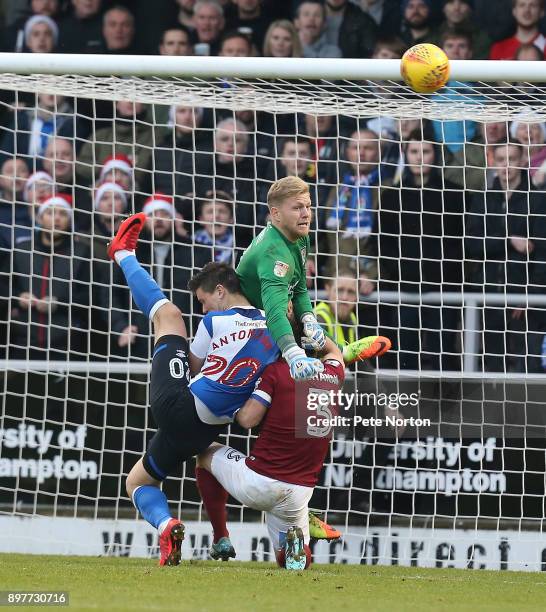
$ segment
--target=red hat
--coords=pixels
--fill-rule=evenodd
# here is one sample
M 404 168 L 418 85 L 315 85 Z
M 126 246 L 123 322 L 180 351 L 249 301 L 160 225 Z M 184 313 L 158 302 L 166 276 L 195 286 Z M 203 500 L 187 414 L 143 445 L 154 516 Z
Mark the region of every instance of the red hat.
M 98 210 L 98 206 L 104 194 L 109 192 L 113 192 L 119 195 L 124 204 L 124 209 L 128 208 L 127 207 L 127 195 L 124 190 L 119 184 L 112 182 L 104 182 L 96 189 L 94 199 L 94 208 Z
M 172 197 L 161 193 L 156 193 L 149 197 L 145 202 L 143 207 L 143 211 L 147 216 L 151 216 L 156 210 L 163 210 L 169 213 L 172 218 L 175 218 L 176 210 L 174 206 Z
M 37 214 L 38 218 L 47 208 L 54 206 L 62 208 L 69 211 L 72 218 L 73 214 L 73 200 L 71 195 L 66 193 L 58 193 L 48 198 L 39 206 Z
M 100 174 L 100 179 L 103 179 L 106 174 L 112 170 L 117 169 L 133 177 L 133 162 L 131 158 L 127 155 L 123 154 L 115 154 L 117 155 L 110 156 L 105 159 Z

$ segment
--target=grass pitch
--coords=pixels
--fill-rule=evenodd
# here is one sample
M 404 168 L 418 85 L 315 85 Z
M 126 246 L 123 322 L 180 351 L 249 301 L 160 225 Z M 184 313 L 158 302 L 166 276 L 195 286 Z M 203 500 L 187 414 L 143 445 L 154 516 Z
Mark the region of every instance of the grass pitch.
M 308 571 L 290 573 L 264 563 L 185 561 L 179 567 L 159 568 L 155 561 L 123 558 L 101 558 L 0 554 L 0 590 L 63 590 L 69 592 L 71 606 L 60 608 L 66 610 L 172 610 L 198 612 L 259 612 L 288 612 L 411 611 L 467 611 L 472 612 L 537 611 L 546 609 L 546 576 L 538 573 L 498 572 L 475 570 L 444 570 L 398 567 L 342 565 L 315 565 Z

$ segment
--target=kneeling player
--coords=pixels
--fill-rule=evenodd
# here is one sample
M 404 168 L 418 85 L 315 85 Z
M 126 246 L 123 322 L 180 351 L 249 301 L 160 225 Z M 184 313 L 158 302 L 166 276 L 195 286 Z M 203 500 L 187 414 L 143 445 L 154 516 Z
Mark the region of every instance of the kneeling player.
M 191 280 L 190 287 L 203 305 L 205 314 L 190 349 L 185 326 L 180 310 L 166 298 L 157 284 L 140 265 L 134 254 L 140 232 L 145 223 L 146 215 L 140 213 L 124 220 L 108 250 L 109 256 L 120 265 L 138 307 L 153 321 L 155 340 L 152 365 L 150 399 L 152 412 L 158 429 L 151 440 L 144 457 L 137 462 L 129 474 L 126 483 L 127 492 L 143 517 L 160 532 L 160 565 L 179 565 L 184 528 L 181 522 L 170 515 L 166 496 L 159 487 L 162 481 L 184 461 L 203 451 L 224 431 L 226 423 L 232 422 L 234 413 L 246 402 L 264 368 L 276 360 L 280 352 L 267 331 L 264 313 L 250 305 L 240 292 L 239 282 L 234 270 L 225 264 L 210 263 Z M 190 381 L 190 373 L 200 373 Z
M 280 360 L 266 368 L 252 396 L 236 414 L 236 420 L 245 428 L 255 427 L 261 422 L 261 430 L 249 457 L 230 447 L 215 444 L 198 456 L 196 472 L 200 472 L 200 492 L 213 528 L 219 556 L 223 547 L 226 551 L 233 550 L 227 529 L 225 505 L 228 492 L 246 506 L 266 512 L 267 527 L 276 552 L 278 564 L 289 569 L 303 569 L 309 566 L 311 555 L 309 547 L 308 505 L 329 447 L 330 436 L 318 437 L 296 437 L 296 410 L 306 411 L 306 406 L 296 406 L 296 389 L 294 380 L 289 376 L 289 367 L 286 361 Z M 323 356 L 324 372 L 319 374 L 309 383 L 314 388 L 337 391 L 342 385 L 344 378 L 342 351 L 328 338 Z

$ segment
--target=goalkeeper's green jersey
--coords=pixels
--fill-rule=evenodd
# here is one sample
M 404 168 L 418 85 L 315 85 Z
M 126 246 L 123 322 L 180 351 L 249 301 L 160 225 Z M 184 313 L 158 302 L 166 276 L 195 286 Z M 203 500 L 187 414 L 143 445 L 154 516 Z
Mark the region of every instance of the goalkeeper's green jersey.
M 286 315 L 289 298 L 292 299 L 295 313 L 299 320 L 303 314 L 313 312 L 306 285 L 306 272 L 305 265 L 310 246 L 309 237 L 301 237 L 295 242 L 289 241 L 274 225 L 269 225 L 256 237 L 245 251 L 236 269 L 243 292 L 252 305 L 265 311 L 268 329 L 282 352 L 294 341 L 293 331 Z

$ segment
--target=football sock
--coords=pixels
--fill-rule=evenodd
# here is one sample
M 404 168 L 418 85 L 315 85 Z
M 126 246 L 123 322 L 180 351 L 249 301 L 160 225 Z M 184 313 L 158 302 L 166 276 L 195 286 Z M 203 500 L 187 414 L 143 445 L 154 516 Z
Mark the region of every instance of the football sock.
M 166 521 L 172 518 L 169 510 L 166 496 L 158 487 L 147 485 L 137 487 L 132 496 L 134 505 L 145 520 L 156 528 Z
M 203 468 L 197 467 L 195 471 L 197 485 L 214 532 L 213 544 L 223 537 L 229 537 L 226 521 L 227 521 L 227 514 L 226 505 L 228 496 L 227 492 L 213 475 Z
M 155 281 L 141 265 L 132 253 L 120 258 L 119 264 L 124 274 L 136 305 L 151 320 L 157 311 L 161 306 L 169 301 Z

